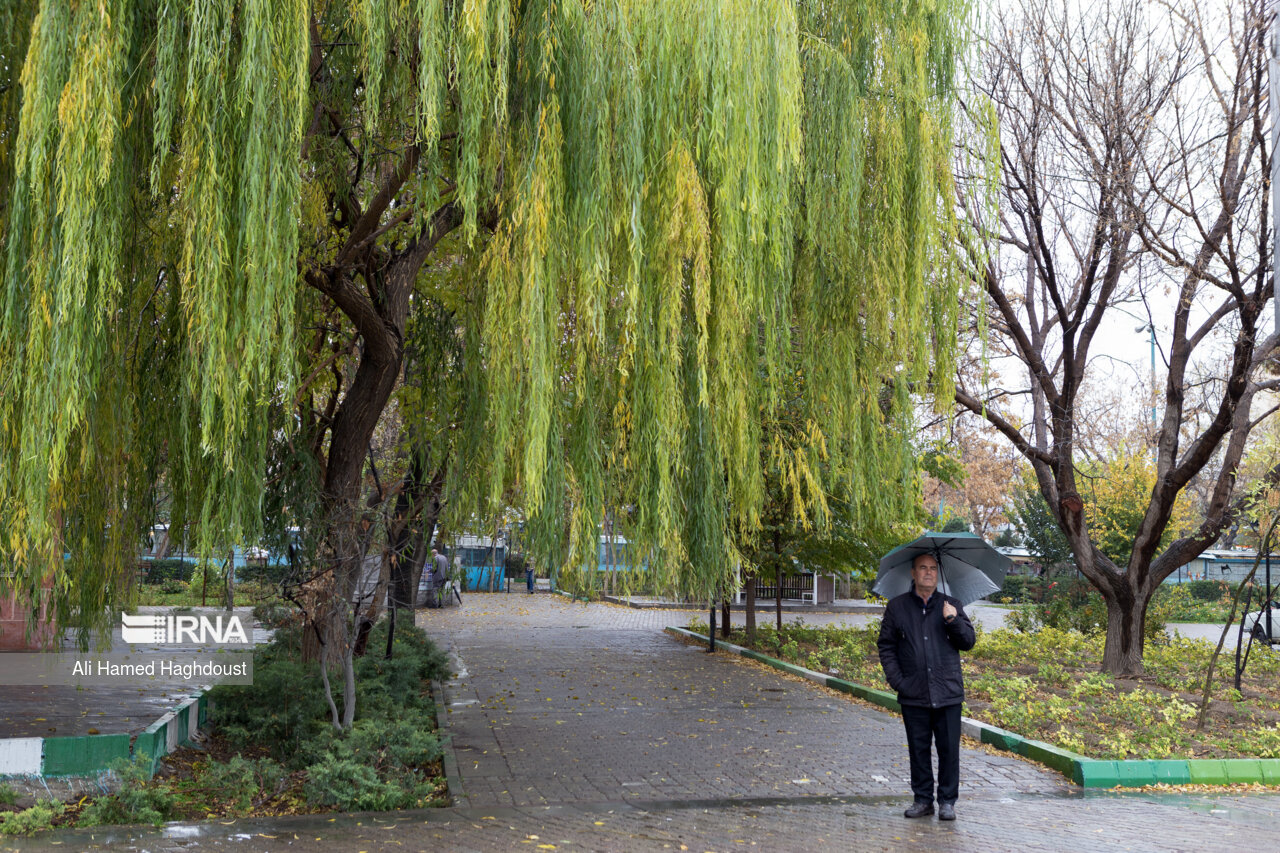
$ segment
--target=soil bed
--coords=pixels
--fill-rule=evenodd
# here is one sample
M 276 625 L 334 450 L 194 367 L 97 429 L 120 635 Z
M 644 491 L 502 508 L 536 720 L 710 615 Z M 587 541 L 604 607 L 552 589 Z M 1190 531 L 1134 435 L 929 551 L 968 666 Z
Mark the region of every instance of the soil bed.
M 1146 674 L 1136 679 L 1116 679 L 1098 672 L 1104 639 L 1046 627 L 1032 634 L 1006 630 L 980 632 L 976 648 L 963 655 L 966 686 L 965 715 L 1096 759 L 1241 758 L 1280 758 L 1280 655 L 1264 647 L 1254 647 L 1239 690 L 1234 690 L 1234 655 L 1226 650 L 1219 659 L 1204 729 L 1196 732 L 1196 718 L 1213 644 L 1198 640 L 1176 639 L 1146 645 Z M 785 626 L 780 636 L 772 626 L 759 628 L 753 644 L 740 629 L 729 640 L 786 661 L 870 687 L 887 690 L 875 647 L 878 625 L 862 628 L 817 627 L 798 625 Z

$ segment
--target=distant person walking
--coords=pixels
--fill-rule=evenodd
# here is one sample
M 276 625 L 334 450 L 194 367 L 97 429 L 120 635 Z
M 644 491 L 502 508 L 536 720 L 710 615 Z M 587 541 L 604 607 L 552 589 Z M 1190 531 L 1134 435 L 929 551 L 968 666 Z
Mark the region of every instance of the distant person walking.
M 939 820 L 954 820 L 959 787 L 959 757 L 961 706 L 964 697 L 960 653 L 973 647 L 976 639 L 974 628 L 958 600 L 937 591 L 939 565 L 933 554 L 920 554 L 912 561 L 912 590 L 890 599 L 885 611 L 878 640 L 879 657 L 887 682 L 897 692 L 907 736 L 914 803 L 904 814 L 907 819 L 933 815 L 935 795 L 931 746 L 936 746 L 938 765 L 936 796 Z
M 429 581 L 427 603 L 429 607 L 442 607 L 444 603 L 443 596 L 444 585 L 448 575 L 448 559 L 437 550 L 433 548 L 431 552 L 431 561 L 429 569 Z

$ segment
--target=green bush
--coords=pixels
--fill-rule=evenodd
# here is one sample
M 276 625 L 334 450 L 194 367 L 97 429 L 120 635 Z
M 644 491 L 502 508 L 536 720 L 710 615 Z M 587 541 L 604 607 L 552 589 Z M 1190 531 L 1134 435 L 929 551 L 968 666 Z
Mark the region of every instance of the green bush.
M 521 553 L 510 553 L 506 556 L 505 565 L 506 576 L 514 578 L 523 577 L 529 563 L 525 555 Z
M 322 807 L 334 807 L 344 810 L 389 810 L 406 807 L 413 803 L 412 796 L 396 784 L 382 781 L 374 769 L 351 758 L 329 755 L 317 763 L 309 766 L 303 790 L 309 804 Z
M 52 800 L 41 800 L 30 808 L 18 812 L 0 813 L 0 835 L 28 835 L 51 828 L 53 820 L 62 815 L 65 809 L 63 803 Z
M 279 629 L 272 644 L 254 650 L 254 681 L 248 685 L 219 685 L 210 692 L 214 722 L 233 747 L 244 749 L 256 746 L 265 747 L 271 756 L 284 763 L 290 763 L 300 746 L 328 726 L 328 706 L 323 697 L 321 680 L 315 664 L 301 661 L 301 627 Z
M 78 824 L 84 826 L 137 823 L 160 824 L 170 816 L 176 804 L 174 794 L 167 785 L 149 779 L 150 759 L 146 754 L 140 753 L 132 760 L 120 759 L 112 764 L 111 770 L 119 779 L 119 788 L 114 794 L 94 799 L 79 816 Z
M 5 783 L 0 783 L 0 805 L 10 806 L 16 803 L 18 795 L 16 791 L 9 785 Z
M 382 622 L 372 630 L 368 644 L 369 654 L 356 660 L 357 718 L 349 731 L 340 734 L 332 727 L 316 665 L 301 662 L 301 630 L 295 627 L 279 629 L 272 645 L 255 650 L 255 676 L 253 685 L 219 686 L 212 693 L 214 721 L 233 746 L 266 748 L 277 761 L 307 772 L 302 791 L 311 805 L 349 810 L 385 810 L 422 804 L 436 789 L 426 769 L 442 754 L 434 731 L 434 707 L 428 687 L 429 681 L 447 676 L 448 658 L 417 627 L 398 625 L 391 659 L 385 659 L 387 622 Z M 240 809 L 247 809 L 255 796 L 276 784 L 267 777 L 275 763 L 234 762 L 207 772 L 210 789 L 232 792 L 225 797 Z M 335 679 L 335 702 L 342 707 L 340 681 Z
M 1087 582 L 1073 579 L 1064 581 L 1052 581 L 1045 586 L 1041 603 L 1025 607 L 1006 616 L 1005 623 L 1007 627 L 1026 633 L 1033 633 L 1046 627 L 1061 631 L 1073 630 L 1089 637 L 1106 631 L 1106 607 L 1101 595 L 1091 589 Z
M 332 730 L 312 743 L 312 747 L 322 747 L 308 765 L 304 792 L 310 804 L 347 810 L 385 810 L 419 805 L 421 799 L 433 789 L 423 768 L 441 756 L 438 738 L 427 728 L 431 723 L 425 711 L 419 710 L 395 719 L 376 718 L 357 721 L 345 735 L 338 735 Z
M 237 576 L 243 582 L 260 584 L 264 586 L 278 586 L 289 578 L 292 567 L 287 563 L 262 564 L 249 563 L 237 569 Z
M 256 604 L 252 610 L 253 618 L 265 628 L 278 629 L 289 625 L 297 620 L 301 615 L 300 608 L 290 603 L 282 601 L 269 601 Z
M 1038 601 L 1043 589 L 1042 579 L 1036 576 L 1010 575 L 1005 578 L 1001 591 L 989 597 L 990 601 L 997 603 L 1023 604 Z
M 1186 590 L 1192 599 L 1204 602 L 1217 602 L 1232 592 L 1231 585 L 1225 581 L 1217 580 L 1193 580 L 1178 585 L 1178 587 Z
M 250 760 L 238 755 L 225 762 L 209 762 L 204 764 L 193 786 L 205 802 L 212 801 L 226 804 L 231 814 L 247 813 L 256 802 L 268 799 L 278 793 L 285 776 L 285 769 L 277 762 L 268 758 Z
M 156 585 L 172 581 L 189 582 L 194 572 L 195 564 L 186 560 L 176 559 L 160 559 L 154 560 L 142 561 L 140 565 L 145 571 L 144 578 L 144 583 Z

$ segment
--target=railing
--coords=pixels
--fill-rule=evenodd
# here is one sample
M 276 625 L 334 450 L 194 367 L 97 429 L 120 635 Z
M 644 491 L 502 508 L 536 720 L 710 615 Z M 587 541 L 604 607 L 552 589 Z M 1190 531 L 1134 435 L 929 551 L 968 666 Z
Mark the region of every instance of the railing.
M 791 576 L 785 576 L 782 580 L 782 599 L 787 600 L 799 600 L 814 601 L 814 590 L 815 574 L 800 574 Z M 777 599 L 777 585 L 757 580 L 756 589 L 756 599 Z

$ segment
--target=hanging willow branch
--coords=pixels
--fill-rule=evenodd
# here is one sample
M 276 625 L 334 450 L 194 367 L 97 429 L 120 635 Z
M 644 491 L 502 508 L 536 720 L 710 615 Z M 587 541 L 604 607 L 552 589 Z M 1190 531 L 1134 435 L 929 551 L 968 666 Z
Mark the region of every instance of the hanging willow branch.
M 592 562 L 606 504 L 636 553 L 667 586 L 695 595 L 721 586 L 736 559 L 729 532 L 758 529 L 764 496 L 763 458 L 783 472 L 799 517 L 822 523 L 827 493 L 848 494 L 867 525 L 907 514 L 916 501 L 916 476 L 906 437 L 911 383 L 951 375 L 958 280 L 943 247 L 951 243 L 951 109 L 969 12 L 963 0 L 900 4 L 766 0 L 333 0 L 42 0 L 33 19 L 18 13 L 0 46 L 0 177 L 13 177 L 0 211 L 4 243 L 0 312 L 0 531 L 17 567 L 14 583 L 31 593 L 53 579 L 63 607 L 91 616 L 119 595 L 134 533 L 149 523 L 146 495 L 162 479 L 205 554 L 260 536 L 269 447 L 314 415 L 292 413 L 296 375 L 318 375 L 295 331 L 337 308 L 361 343 L 350 370 L 335 368 L 335 414 L 318 421 L 322 503 L 336 519 L 357 500 L 365 447 L 394 387 L 424 270 L 457 269 L 448 293 L 419 292 L 447 304 L 462 349 L 456 473 L 448 490 L 451 529 L 495 514 L 513 495 L 525 505 L 533 552 L 568 570 Z M 780 405 L 800 406 L 801 439 L 770 440 L 765 426 Z M 788 377 L 799 375 L 804 396 L 783 400 Z

